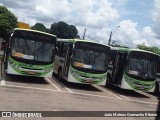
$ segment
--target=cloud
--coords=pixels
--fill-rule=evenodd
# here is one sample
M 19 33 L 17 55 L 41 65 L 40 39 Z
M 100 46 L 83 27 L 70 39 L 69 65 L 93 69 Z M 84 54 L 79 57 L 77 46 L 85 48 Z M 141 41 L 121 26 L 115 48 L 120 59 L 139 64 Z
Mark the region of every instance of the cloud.
M 115 37 L 112 38 L 115 39 L 119 44 L 126 45 L 133 47 L 135 47 L 135 43 L 136 45 L 135 40 L 136 42 L 139 38 L 139 33 L 136 28 L 137 27 L 137 23 L 134 22 L 130 20 L 124 20 L 122 21 L 119 22 L 120 29 L 119 27 L 115 34 Z
M 144 27 L 141 33 L 139 34 L 141 34 L 141 38 L 143 38 L 149 43 L 147 44 L 154 46 L 152 45 L 159 47 L 160 45 L 160 41 L 157 37 L 157 36 L 156 32 L 155 34 L 151 27 L 147 26 L 148 27 Z
M 126 45 L 132 47 L 136 47 L 136 45 L 140 44 L 144 44 L 148 46 L 155 46 L 159 47 L 160 45 L 159 39 L 157 39 L 157 34 L 155 33 L 154 32 L 151 27 L 147 26 L 142 29 L 142 31 L 139 31 L 135 28 L 137 28 L 138 24 L 130 20 L 124 20 L 119 23 L 120 27 L 116 32 L 116 33 L 113 37 L 113 38 L 116 42 L 117 44 Z
M 60 21 L 64 21 L 70 24 L 76 25 L 79 32 L 80 37 L 83 37 L 84 30 L 86 27 L 86 39 L 90 39 L 102 43 L 107 44 L 109 37 L 111 31 L 114 31 L 117 26 L 120 25 L 120 28 L 118 28 L 112 37 L 112 40 L 118 44 L 127 45 L 131 47 L 135 47 L 138 44 L 144 43 L 149 46 L 154 45 L 158 46 L 160 42 L 159 41 L 158 37 L 160 38 L 160 27 L 156 27 L 160 25 L 159 18 L 160 20 L 160 4 L 159 0 L 155 0 L 153 16 L 154 25 L 153 28 L 150 26 L 146 26 L 138 30 L 139 25 L 138 21 L 133 21 L 129 18 L 125 18 L 127 14 L 131 14 L 133 11 L 123 9 L 129 2 L 126 0 L 102 0 L 98 1 L 94 0 L 41 0 L 29 0 L 25 1 L 19 0 L 14 1 L 12 0 L 3 0 L 3 4 L 17 16 L 19 21 L 28 23 L 32 26 L 37 22 L 43 23 L 48 29 L 52 23 Z
M 33 1 L 32 3 L 32 0 L 27 0 L 27 2 L 25 1 L 19 0 L 13 1 L 15 0 L 2 0 L 3 4 L 8 7 L 11 8 L 25 9 L 30 10 L 34 10 L 34 7 L 32 7 L 36 5 L 37 4 Z
M 114 8 L 112 8 L 111 4 L 106 0 L 95 1 L 93 0 L 87 0 L 87 3 L 86 0 L 75 0 L 70 4 L 72 8 L 73 13 L 72 11 L 72 15 L 73 14 L 72 18 L 74 18 L 73 23 L 78 25 L 81 26 L 86 26 L 92 28 L 102 27 L 107 24 L 116 20 L 119 18 L 118 11 Z
M 18 17 L 19 21 L 20 21 L 24 22 L 29 23 L 34 20 L 36 20 L 38 22 L 44 23 L 47 27 L 51 27 L 49 26 L 55 21 L 64 20 L 65 22 L 65 18 L 69 13 L 71 9 L 67 1 L 68 0 L 59 0 L 61 1 L 54 0 L 56 1 L 50 0 L 27 0 L 27 3 L 26 1 L 18 0 L 14 1 L 10 0 L 6 0 L 2 3 L 6 6 Z
M 157 36 L 160 40 L 160 26 L 159 28 L 160 24 L 160 0 L 154 0 L 154 8 L 152 12 L 152 18 L 154 22 L 153 27 L 153 31 L 154 29 L 155 33 L 157 33 L 158 36 Z
M 105 25 L 103 24 L 108 24 L 118 19 L 119 17 L 118 11 L 114 8 L 112 8 L 112 4 L 106 0 L 97 1 L 89 0 L 79 0 L 70 1 L 70 2 L 66 0 L 58 0 L 60 1 L 54 0 L 28 0 L 27 2 L 25 1 L 18 0 L 14 1 L 10 0 L 5 0 L 4 3 L 5 6 L 9 7 L 9 9 L 12 9 L 14 13 L 18 16 L 18 18 L 22 20 L 24 19 L 23 16 L 26 16 L 29 20 L 32 19 L 36 19 L 41 22 L 44 23 L 47 21 L 48 22 L 51 24 L 51 22 L 57 21 L 61 21 L 61 20 L 75 24 L 81 26 L 94 27 L 92 28 L 102 27 Z M 22 11 L 23 13 L 25 15 L 22 15 Z
M 52 16 L 54 18 L 58 18 L 60 19 L 67 16 L 70 12 L 71 10 L 69 3 L 67 0 L 57 0 L 59 1 L 55 0 L 54 1 L 52 0 L 34 0 L 35 2 L 39 1 L 38 2 L 35 7 L 36 8 L 36 12 L 41 13 L 43 17 L 43 15 L 50 17 L 48 16 Z

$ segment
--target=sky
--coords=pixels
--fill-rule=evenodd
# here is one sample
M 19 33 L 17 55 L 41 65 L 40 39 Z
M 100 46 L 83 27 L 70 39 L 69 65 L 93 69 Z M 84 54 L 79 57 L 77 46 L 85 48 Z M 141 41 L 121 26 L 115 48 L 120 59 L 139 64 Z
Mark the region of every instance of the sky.
M 48 28 L 50 28 L 51 24 L 55 22 L 63 21 L 69 24 L 75 25 L 78 31 L 79 35 L 82 39 L 85 28 L 86 30 L 86 34 L 85 39 L 93 40 L 100 43 L 107 44 L 112 30 L 112 42 L 121 45 L 125 45 L 131 47 L 135 47 L 139 44 L 144 44 L 148 46 L 155 46 L 160 47 L 160 0 L 0 0 L 0 5 L 6 6 L 10 11 L 16 15 L 19 21 L 27 23 L 32 26 L 36 23 L 42 23 Z

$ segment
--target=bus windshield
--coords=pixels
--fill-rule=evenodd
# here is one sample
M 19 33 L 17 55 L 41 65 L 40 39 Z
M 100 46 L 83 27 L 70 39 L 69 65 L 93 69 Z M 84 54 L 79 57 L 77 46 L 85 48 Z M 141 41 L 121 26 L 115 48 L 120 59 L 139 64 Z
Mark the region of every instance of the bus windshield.
M 130 75 L 139 77 L 143 79 L 154 79 L 156 78 L 157 70 L 156 71 L 157 67 L 157 61 L 156 56 L 149 53 L 139 52 L 131 52 L 129 56 L 129 63 L 127 69 L 127 73 Z
M 86 70 L 86 71 L 90 69 L 90 70 L 95 71 L 103 71 L 103 72 L 107 70 L 108 56 L 108 54 L 106 50 L 99 49 L 98 51 L 98 44 L 97 47 L 95 45 L 94 47 L 96 48 L 90 48 L 88 47 L 87 49 L 85 46 L 81 47 L 76 47 L 74 51 L 74 54 L 72 60 L 72 64 L 73 66 L 82 70 Z M 90 44 L 90 47 L 92 46 L 92 44 Z M 102 47 L 101 45 L 102 49 L 104 46 Z
M 23 59 L 25 59 L 39 61 L 47 62 L 51 62 L 53 58 L 52 55 L 53 57 L 54 48 L 54 44 L 46 42 L 39 41 L 35 40 L 37 41 L 30 39 L 24 39 L 15 37 L 13 40 L 12 49 L 12 56 Z

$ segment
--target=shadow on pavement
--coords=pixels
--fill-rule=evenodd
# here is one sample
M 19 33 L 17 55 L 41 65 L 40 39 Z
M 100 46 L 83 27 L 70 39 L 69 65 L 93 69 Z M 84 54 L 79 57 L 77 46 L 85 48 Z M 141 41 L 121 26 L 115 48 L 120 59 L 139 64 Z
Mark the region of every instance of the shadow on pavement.
M 62 86 L 60 87 L 65 87 L 73 89 L 83 90 L 97 92 L 102 92 L 102 91 L 96 88 L 91 85 L 87 84 L 84 84 L 72 83 L 65 80 L 64 79 L 58 80 L 57 76 L 54 75 L 52 78 Z
M 63 79 L 59 80 L 58 80 L 56 75 L 54 75 L 53 77 L 53 81 L 54 80 L 60 84 L 62 86 L 60 87 L 65 87 L 65 86 L 72 89 L 84 90 L 88 91 L 99 92 L 103 92 L 102 90 L 98 89 L 91 85 L 87 84 L 81 84 L 71 83 Z M 114 93 L 114 94 L 118 94 L 130 97 L 146 98 L 150 98 L 144 95 L 139 93 L 132 90 L 122 89 L 116 86 L 112 85 L 110 87 L 100 86 L 101 87 L 104 89 L 108 90 Z
M 160 120 L 160 95 L 158 96 L 159 102 L 157 108 L 157 114 L 158 116 L 154 119 L 156 120 Z
M 107 89 L 108 88 L 110 90 L 114 93 L 126 96 L 130 97 L 134 97 L 145 98 L 150 98 L 146 96 L 136 92 L 132 90 L 122 89 L 116 86 L 112 85 L 111 86 L 106 88 L 106 87 L 103 88 Z
M 21 83 L 34 84 L 49 84 L 43 79 L 45 78 L 36 77 L 26 76 L 12 75 L 6 75 L 5 77 L 6 81 L 17 82 Z

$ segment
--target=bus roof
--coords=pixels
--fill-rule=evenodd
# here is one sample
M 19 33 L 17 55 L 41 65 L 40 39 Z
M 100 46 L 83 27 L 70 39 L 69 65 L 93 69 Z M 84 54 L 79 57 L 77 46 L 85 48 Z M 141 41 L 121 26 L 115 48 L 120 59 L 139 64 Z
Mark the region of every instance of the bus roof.
M 159 55 L 150 51 L 143 50 L 139 49 L 128 48 L 116 47 L 111 47 L 111 50 L 114 50 L 126 52 L 136 51 L 148 53 L 156 55 L 160 56 Z
M 55 35 L 44 32 L 35 30 L 27 29 L 19 28 L 15 28 L 14 31 L 27 31 L 39 33 L 51 36 L 56 37 Z
M 84 40 L 80 39 L 65 39 L 57 38 L 57 43 L 58 41 L 63 42 L 69 42 L 74 43 L 78 41 L 81 42 L 89 42 L 98 44 L 110 47 L 110 46 L 103 44 L 93 41 L 89 40 L 86 40 L 82 39 Z

